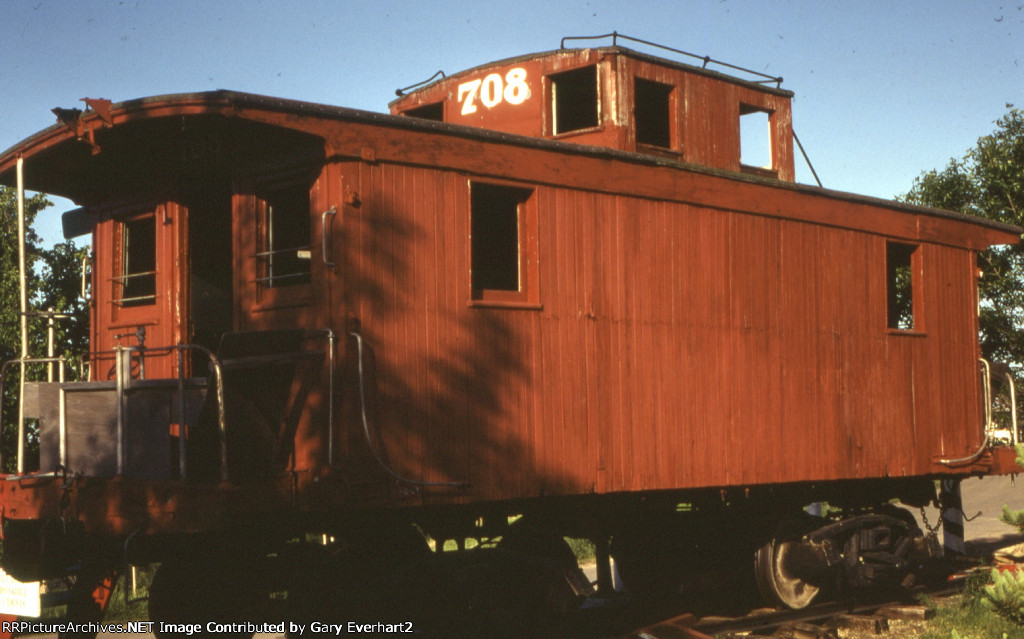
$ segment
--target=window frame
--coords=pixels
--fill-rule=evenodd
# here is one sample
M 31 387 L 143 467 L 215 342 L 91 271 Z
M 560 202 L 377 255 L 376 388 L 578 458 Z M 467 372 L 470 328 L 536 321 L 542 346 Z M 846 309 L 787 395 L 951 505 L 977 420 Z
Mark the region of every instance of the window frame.
M 537 219 L 537 189 L 533 186 L 490 180 L 471 180 L 467 180 L 467 264 L 469 296 L 469 305 L 475 307 L 514 308 L 540 310 L 539 257 Z M 517 238 L 517 264 L 518 290 L 478 287 L 473 271 L 475 246 L 473 234 L 474 214 L 474 188 L 505 190 L 509 200 L 515 201 Z
M 433 121 L 442 122 L 446 121 L 446 112 L 445 101 L 439 101 L 424 104 L 402 111 L 400 115 L 408 117 Z
M 235 215 L 241 226 L 235 245 L 236 254 L 244 259 L 245 265 L 238 271 L 245 274 L 239 284 L 242 291 L 247 290 L 251 292 L 242 295 L 242 312 L 256 312 L 281 308 L 311 305 L 314 301 L 314 282 L 316 269 L 314 263 L 315 227 L 313 221 L 316 181 L 310 182 L 308 174 L 283 176 L 246 181 L 237 187 L 234 196 Z M 271 194 L 290 190 L 305 191 L 305 218 L 308 222 L 308 243 L 300 247 L 294 247 L 296 251 L 304 249 L 309 250 L 309 264 L 308 275 L 303 281 L 288 285 L 266 286 L 266 275 L 262 260 L 268 250 L 266 244 L 267 218 Z
M 639 150 L 674 151 L 678 148 L 677 139 L 677 132 L 676 85 L 646 78 L 638 75 L 633 78 L 633 122 L 635 141 Z M 647 122 L 647 118 L 641 117 L 641 113 L 649 113 L 652 109 L 653 101 L 646 99 L 642 105 L 640 99 L 641 95 L 650 98 L 657 93 L 659 98 L 658 108 L 660 112 L 662 96 L 664 100 L 665 118 L 664 126 L 665 130 L 666 144 L 661 144 L 641 139 L 641 121 Z M 648 88 L 641 92 L 640 88 L 646 84 Z M 645 125 L 644 129 L 652 128 Z
M 547 106 L 548 118 L 548 127 L 550 136 L 555 138 L 571 136 L 601 130 L 602 116 L 602 95 L 600 77 L 600 69 L 598 64 L 590 64 L 545 75 L 545 82 L 548 94 Z M 560 80 L 569 79 L 574 75 L 581 76 L 587 71 L 592 72 L 594 109 L 593 111 L 594 121 L 578 127 L 562 131 L 559 126 L 559 108 L 558 87 Z
M 925 335 L 925 327 L 923 285 L 924 251 L 921 243 L 890 239 L 885 241 L 885 261 L 886 329 L 890 334 L 903 335 Z M 901 284 L 897 281 L 898 275 L 895 269 L 906 269 L 908 278 L 904 286 L 906 290 L 901 294 L 897 288 Z M 909 307 L 909 325 L 903 322 L 899 297 L 907 299 Z
M 285 183 L 258 190 L 256 194 L 257 217 L 256 221 L 258 230 L 256 260 L 257 285 L 265 289 L 281 289 L 311 284 L 313 253 L 312 223 L 310 218 L 311 204 L 308 190 L 300 183 Z M 306 244 L 293 244 L 282 239 L 283 248 L 280 244 L 275 245 L 274 232 L 288 227 L 287 220 L 274 222 L 274 208 L 279 203 L 272 201 L 279 197 L 286 199 L 297 195 L 305 200 L 297 211 L 299 220 L 305 223 L 299 230 L 306 230 Z M 288 254 L 293 251 L 295 255 L 292 259 L 295 263 L 301 265 L 305 259 L 305 269 L 283 269 L 285 273 L 277 274 L 273 272 L 275 260 L 287 259 Z M 289 200 L 283 207 L 285 217 L 289 215 L 288 209 L 295 205 Z M 304 208 L 306 215 L 301 215 Z M 299 255 L 305 251 L 305 256 Z
M 745 102 L 741 102 L 739 106 L 739 117 L 737 121 L 737 127 L 739 146 L 739 153 L 738 162 L 741 172 L 768 177 L 777 178 L 779 173 L 778 162 L 777 140 L 775 135 L 776 111 L 766 107 Z M 744 140 L 749 141 L 749 136 L 743 134 L 743 117 L 762 113 L 766 118 L 763 133 L 767 140 L 768 165 L 764 166 L 744 163 Z
M 158 280 L 159 274 L 159 253 L 157 206 L 150 209 L 138 211 L 114 218 L 113 231 L 114 252 L 113 269 L 111 280 L 112 292 L 110 301 L 119 312 L 144 312 L 127 309 L 148 309 L 156 306 L 159 292 Z M 152 271 L 128 272 L 129 265 L 132 261 L 129 232 L 133 225 L 145 221 L 151 222 L 151 254 Z M 152 285 L 152 294 L 136 296 L 126 296 L 130 278 L 140 278 L 151 277 Z

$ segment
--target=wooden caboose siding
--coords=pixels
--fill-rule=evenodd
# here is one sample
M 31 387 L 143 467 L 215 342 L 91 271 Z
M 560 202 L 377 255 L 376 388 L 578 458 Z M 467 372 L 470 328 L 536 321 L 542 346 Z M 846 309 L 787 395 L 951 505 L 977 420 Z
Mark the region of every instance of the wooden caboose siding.
M 770 131 L 764 132 L 771 140 L 772 153 L 770 174 L 789 183 L 795 180 L 791 104 L 792 93 L 620 48 L 612 48 L 561 50 L 495 62 L 450 76 L 399 98 L 390 105 L 392 114 L 407 113 L 428 105 L 442 105 L 445 122 L 540 138 L 555 138 L 576 143 L 674 157 L 698 165 L 740 172 L 740 105 L 771 113 Z M 552 78 L 563 72 L 593 67 L 597 74 L 597 125 L 567 132 L 554 131 Z M 666 149 L 637 144 L 634 79 L 646 79 L 672 88 L 670 123 L 672 143 Z M 496 86 L 507 86 L 511 70 L 523 74 L 527 97 L 512 104 L 498 96 L 490 107 L 480 97 L 488 80 Z M 463 90 L 472 84 L 475 90 Z
M 434 481 L 469 481 L 475 499 L 557 494 L 928 473 L 944 470 L 932 457 L 968 455 L 980 441 L 973 254 L 993 244 L 1015 242 L 1019 229 L 958 215 L 709 169 L 651 156 L 314 105 L 222 92 L 114 112 L 111 136 L 126 118 L 143 121 L 147 109 L 181 118 L 154 118 L 151 136 L 172 140 L 182 120 L 199 113 L 210 126 L 282 133 L 241 167 L 225 158 L 222 168 L 247 173 L 278 166 L 295 141 L 324 169 L 311 184 L 312 253 L 319 258 L 321 210 L 339 208 L 329 227 L 336 268 L 314 261 L 310 302 L 300 306 L 254 307 L 245 289 L 254 280 L 245 273 L 255 238 L 246 237 L 243 174 L 235 191 L 237 328 L 331 327 L 341 336 L 357 324 L 365 338 L 370 425 L 389 463 L 405 476 Z M 533 190 L 538 219 L 539 310 L 483 308 L 470 306 L 469 185 L 473 180 L 517 184 Z M 26 153 L 28 176 L 62 195 L 92 194 L 85 178 L 101 176 L 102 163 L 89 162 L 70 131 L 56 129 L 0 157 L 0 179 L 10 182 L 16 153 Z M 887 330 L 885 241 L 921 245 L 920 334 Z M 339 455 L 348 466 L 368 461 L 358 402 L 355 341 L 349 338 L 340 352 L 336 418 L 344 420 Z M 297 437 L 321 442 L 295 465 L 302 470 L 322 463 L 322 393 Z M 130 164 L 109 144 L 104 162 Z M 95 115 L 82 121 L 104 143 Z M 158 166 L 174 170 L 178 158 L 170 153 Z M 79 171 L 65 179 L 60 166 Z
M 409 129 L 382 127 L 366 122 L 324 121 L 317 126 L 334 158 L 358 158 L 368 154 L 374 161 L 433 167 L 533 184 L 571 184 L 587 190 L 609 194 L 630 194 L 651 199 L 681 202 L 888 235 L 896 239 L 933 242 L 982 250 L 994 244 L 1016 241 L 1017 236 L 999 224 L 935 210 L 812 187 L 721 172 L 690 165 L 628 153 L 522 138 L 428 123 L 409 122 Z
M 683 203 L 523 182 L 534 189 L 539 213 L 541 311 L 469 307 L 468 183 L 487 177 L 398 164 L 352 162 L 345 166 L 345 179 L 358 184 L 361 205 L 346 209 L 346 299 L 372 348 L 376 373 L 374 412 L 390 460 L 405 475 L 432 481 L 469 481 L 476 499 L 570 492 L 597 492 L 932 473 L 934 456 L 967 454 L 978 442 L 973 251 L 923 242 L 923 331 L 919 334 L 886 329 L 885 235 Z M 357 449 L 361 426 L 349 423 L 349 442 Z

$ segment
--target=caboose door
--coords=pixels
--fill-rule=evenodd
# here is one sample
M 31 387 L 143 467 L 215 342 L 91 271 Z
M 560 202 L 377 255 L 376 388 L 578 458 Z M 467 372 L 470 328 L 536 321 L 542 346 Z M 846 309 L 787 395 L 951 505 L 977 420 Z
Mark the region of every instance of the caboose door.
M 132 376 L 149 378 L 170 377 L 176 373 L 176 358 L 172 352 L 158 349 L 176 344 L 181 340 L 183 324 L 181 305 L 181 279 L 176 267 L 181 246 L 180 234 L 184 209 L 176 203 L 161 203 L 123 207 L 103 213 L 95 233 L 94 299 L 98 300 L 92 311 L 93 377 L 98 380 L 112 379 L 116 373 L 114 351 L 119 347 L 135 349 L 132 359 Z
M 325 462 L 330 445 L 328 424 L 334 416 L 331 402 L 337 398 L 330 388 L 337 356 L 337 342 L 344 329 L 344 310 L 340 307 L 342 271 L 337 253 L 340 249 L 336 235 L 342 227 L 337 199 L 341 171 L 336 166 L 303 161 L 279 171 L 262 173 L 236 180 L 232 201 L 232 250 L 234 286 L 233 330 L 251 335 L 266 332 L 268 341 L 252 340 L 247 345 L 256 350 L 261 342 L 268 345 L 273 336 L 300 330 L 306 336 L 291 355 L 302 356 L 289 364 L 294 376 L 280 401 L 282 416 L 269 439 L 276 441 L 277 453 L 291 455 L 294 469 L 314 468 Z
M 216 354 L 223 334 L 233 330 L 233 301 L 234 279 L 233 274 L 232 195 L 227 185 L 209 187 L 187 198 L 187 252 L 183 258 L 187 260 L 187 281 L 182 289 L 188 293 L 188 319 L 185 343 L 198 345 Z M 207 371 L 208 355 L 197 349 L 191 353 L 192 375 L 202 375 Z

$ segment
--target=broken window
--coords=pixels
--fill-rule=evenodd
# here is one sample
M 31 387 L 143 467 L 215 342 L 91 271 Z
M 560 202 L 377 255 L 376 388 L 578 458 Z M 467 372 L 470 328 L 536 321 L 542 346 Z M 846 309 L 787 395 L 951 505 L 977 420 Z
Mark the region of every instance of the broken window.
M 259 267 L 258 282 L 267 289 L 309 283 L 311 258 L 310 233 L 310 203 L 308 186 L 300 184 L 266 190 L 262 195 L 261 246 L 257 256 Z
M 120 222 L 117 226 L 120 244 L 119 272 L 115 278 L 115 302 L 122 307 L 132 307 L 156 304 L 156 217 L 153 213 L 142 216 Z
M 751 105 L 741 104 L 740 109 L 740 162 L 743 166 L 769 170 L 773 169 L 771 131 L 771 112 Z
M 434 104 L 428 104 L 405 111 L 401 114 L 406 116 L 437 121 L 444 121 L 444 105 L 442 101 Z
M 915 289 L 919 289 L 919 245 L 888 242 L 886 256 L 887 264 L 888 328 L 898 330 L 913 330 L 919 326 Z
M 672 148 L 671 129 L 671 102 L 672 86 L 640 78 L 636 78 L 634 82 L 634 108 L 636 139 L 637 143 L 667 148 Z
M 595 127 L 599 124 L 598 108 L 597 69 L 595 65 L 555 74 L 550 76 L 552 101 L 552 131 L 554 135 Z

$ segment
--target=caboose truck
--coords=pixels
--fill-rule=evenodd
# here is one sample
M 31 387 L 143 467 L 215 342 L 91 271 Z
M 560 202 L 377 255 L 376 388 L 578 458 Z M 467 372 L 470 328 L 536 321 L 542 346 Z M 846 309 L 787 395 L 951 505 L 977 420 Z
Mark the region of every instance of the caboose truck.
M 563 537 L 591 537 L 599 550 L 599 588 L 609 587 L 608 554 L 635 597 L 671 593 L 729 557 L 754 565 L 757 585 L 773 602 L 804 607 L 822 590 L 906 583 L 940 550 L 891 499 L 916 507 L 935 501 L 935 480 L 1014 471 L 1015 423 L 996 436 L 988 375 L 979 373 L 976 272 L 977 252 L 1018 241 L 1021 229 L 981 219 L 795 184 L 791 94 L 775 80 L 702 58 L 696 66 L 624 48 L 614 35 L 610 46 L 558 50 L 483 65 L 400 94 L 387 115 L 227 91 L 165 96 L 122 102 L 87 100 L 87 110 L 57 110 L 59 122 L 0 154 L 0 182 L 15 187 L 21 165 L 26 188 L 70 198 L 81 207 L 64 215 L 66 234 L 91 234 L 89 373 L 77 381 L 37 381 L 49 359 L 34 353 L 3 368 L 3 393 L 22 386 L 20 415 L 2 414 L 5 437 L 38 435 L 39 467 L 20 453 L 0 483 L 4 570 L 23 582 L 77 575 L 67 613 L 75 621 L 100 620 L 110 586 L 126 564 L 159 563 L 149 594 L 151 619 L 178 623 L 410 619 L 440 636 L 506 629 L 573 609 L 591 591 Z M 771 144 L 752 162 L 744 135 L 750 119 Z M 802 510 L 813 501 L 832 505 L 826 518 Z

